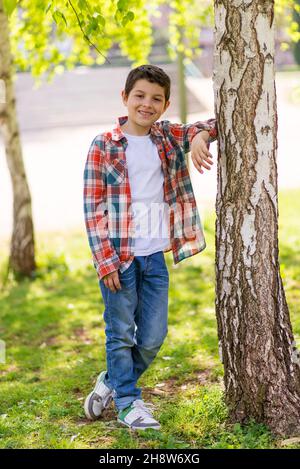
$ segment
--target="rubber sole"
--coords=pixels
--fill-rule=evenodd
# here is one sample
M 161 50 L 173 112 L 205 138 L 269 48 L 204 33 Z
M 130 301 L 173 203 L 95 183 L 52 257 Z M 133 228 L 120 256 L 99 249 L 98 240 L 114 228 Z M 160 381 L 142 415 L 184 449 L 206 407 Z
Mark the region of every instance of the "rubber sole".
M 91 414 L 89 409 L 90 401 L 94 393 L 94 391 L 92 391 L 87 397 L 85 400 L 84 405 L 84 411 L 86 416 L 89 420 L 94 421 L 100 418 L 103 411 L 103 407 L 102 405 L 101 411 L 99 415 L 100 416 L 96 416 L 92 415 Z
M 96 385 L 94 389 L 86 398 L 84 404 L 84 411 L 86 416 L 88 420 L 94 421 L 98 420 L 101 416 L 103 411 L 107 408 L 108 408 L 112 400 L 112 396 L 110 397 L 106 403 L 105 407 L 103 406 L 103 402 L 101 401 L 102 406 L 101 409 L 100 414 L 97 416 L 91 414 L 90 409 L 90 402 L 92 398 L 92 397 L 95 393 Z M 106 374 L 105 370 L 100 373 L 100 374 L 97 380 L 97 384 L 102 378 L 102 376 Z
M 117 421 L 128 428 L 132 429 L 133 430 L 141 430 L 143 431 L 149 429 L 160 430 L 161 426 L 157 427 L 143 427 L 145 428 L 139 427 L 133 427 L 118 418 Z

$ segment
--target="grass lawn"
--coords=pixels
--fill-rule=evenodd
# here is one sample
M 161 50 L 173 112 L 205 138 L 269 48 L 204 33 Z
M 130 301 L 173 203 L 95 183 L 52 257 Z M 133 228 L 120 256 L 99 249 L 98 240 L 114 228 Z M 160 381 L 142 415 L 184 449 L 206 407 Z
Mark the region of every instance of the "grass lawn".
M 0 448 L 275 448 L 281 446 L 282 441 L 276 438 L 262 425 L 251 422 L 246 426 L 228 425 L 226 421 L 227 411 L 223 401 L 222 377 L 223 371 L 219 362 L 214 305 L 214 214 L 205 216 L 205 230 L 208 247 L 200 254 L 172 267 L 172 254 L 166 254 L 170 275 L 169 319 L 169 333 L 160 353 L 140 381 L 144 391 L 143 398 L 156 404 L 156 414 L 162 425 L 161 431 L 148 430 L 138 434 L 118 425 L 113 405 L 98 423 L 91 423 L 84 417 L 83 400 L 92 388 L 99 372 L 105 368 L 105 339 L 102 300 L 85 233 L 74 232 L 37 235 L 37 257 L 39 268 L 35 281 L 25 280 L 18 285 L 10 279 L 0 293 L 0 336 L 6 343 L 6 364 L 0 364 Z M 300 189 L 280 193 L 280 253 L 281 269 L 296 339 L 300 339 L 300 220 Z M 1 260 L 7 255 L 7 246 L 3 241 L 0 245 Z M 1 269 L 4 278 L 5 264 L 2 260 Z M 298 447 L 292 444 L 284 447 Z

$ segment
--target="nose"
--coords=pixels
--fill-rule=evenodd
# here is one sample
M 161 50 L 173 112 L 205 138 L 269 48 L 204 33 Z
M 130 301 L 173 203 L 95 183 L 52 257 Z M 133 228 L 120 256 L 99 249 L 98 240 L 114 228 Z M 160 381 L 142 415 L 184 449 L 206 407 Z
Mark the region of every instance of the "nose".
M 150 102 L 143 102 L 143 103 L 142 105 L 144 110 L 148 110 L 152 108 L 150 107 L 152 107 Z
M 151 108 L 151 98 L 147 98 L 145 97 L 142 101 L 142 106 L 146 108 Z

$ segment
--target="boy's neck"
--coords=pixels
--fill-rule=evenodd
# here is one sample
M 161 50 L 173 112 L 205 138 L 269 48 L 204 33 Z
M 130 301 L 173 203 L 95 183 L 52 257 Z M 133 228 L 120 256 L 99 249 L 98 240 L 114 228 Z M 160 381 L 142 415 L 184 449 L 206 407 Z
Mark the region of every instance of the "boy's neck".
M 130 135 L 137 136 L 145 136 L 149 134 L 150 133 L 150 129 L 151 127 L 146 128 L 144 127 L 139 127 L 132 125 L 127 119 L 127 122 L 121 126 L 122 131 Z

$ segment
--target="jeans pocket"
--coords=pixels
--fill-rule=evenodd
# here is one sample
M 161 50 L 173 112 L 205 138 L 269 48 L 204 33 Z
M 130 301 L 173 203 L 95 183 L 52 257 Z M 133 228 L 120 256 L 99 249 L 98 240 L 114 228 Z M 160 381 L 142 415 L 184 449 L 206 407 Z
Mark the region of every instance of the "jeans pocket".
M 123 286 L 126 288 L 130 288 L 134 286 L 136 281 L 136 275 L 135 270 L 134 259 L 127 269 L 123 272 L 121 273 L 119 270 L 119 278 L 122 288 Z
M 155 273 L 161 277 L 164 277 L 169 278 L 169 274 L 164 255 L 163 251 L 158 251 L 160 252 L 154 253 L 151 257 L 151 267 Z

